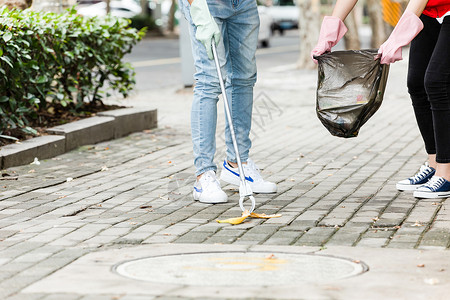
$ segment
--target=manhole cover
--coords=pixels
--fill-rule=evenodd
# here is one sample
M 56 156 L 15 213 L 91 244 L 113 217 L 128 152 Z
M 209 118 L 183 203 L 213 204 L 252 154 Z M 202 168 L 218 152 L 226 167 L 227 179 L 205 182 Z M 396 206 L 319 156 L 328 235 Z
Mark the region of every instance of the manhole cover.
M 347 259 L 328 256 L 309 254 L 296 254 L 280 253 L 273 255 L 269 253 L 253 252 L 221 252 L 217 253 L 199 253 L 149 257 L 121 263 L 114 268 L 117 273 L 128 278 L 153 282 L 207 286 L 237 286 L 260 285 L 268 286 L 293 285 L 299 282 L 324 282 L 353 276 L 364 272 L 368 269 L 364 263 L 351 261 Z

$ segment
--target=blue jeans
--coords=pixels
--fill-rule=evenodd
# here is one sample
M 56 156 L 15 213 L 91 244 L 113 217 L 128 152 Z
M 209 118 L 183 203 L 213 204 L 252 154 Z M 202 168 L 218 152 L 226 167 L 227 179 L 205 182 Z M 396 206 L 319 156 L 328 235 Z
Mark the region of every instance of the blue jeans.
M 259 22 L 256 0 L 207 0 L 209 10 L 221 30 L 222 38 L 217 49 L 228 100 L 230 104 L 231 111 L 238 147 L 242 162 L 247 161 L 251 144 L 250 135 L 253 98 L 253 89 L 257 76 L 255 54 L 257 46 Z M 189 28 L 196 71 L 194 77 L 195 81 L 194 96 L 191 114 L 191 128 L 196 176 L 210 170 L 216 171 L 217 167 L 213 160 L 216 150 L 216 142 L 215 138 L 217 118 L 217 107 L 218 97 L 221 93 L 217 72 L 213 60 L 209 60 L 204 46 L 195 38 L 196 28 L 192 21 L 189 8 L 190 6 L 187 0 L 179 0 L 181 10 L 190 25 Z M 237 162 L 227 119 L 225 130 L 226 152 L 227 159 L 232 162 Z

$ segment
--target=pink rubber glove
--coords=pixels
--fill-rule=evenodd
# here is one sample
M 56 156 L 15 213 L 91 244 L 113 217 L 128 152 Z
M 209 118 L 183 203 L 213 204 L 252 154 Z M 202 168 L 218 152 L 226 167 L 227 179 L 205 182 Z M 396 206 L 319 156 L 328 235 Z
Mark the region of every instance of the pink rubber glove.
M 347 28 L 341 19 L 331 16 L 325 16 L 322 23 L 318 42 L 314 49 L 311 52 L 311 57 L 316 64 L 317 60 L 313 56 L 319 56 L 326 52 L 331 51 L 331 48 L 337 44 L 340 39 L 344 36 L 348 29 Z
M 423 28 L 423 24 L 419 17 L 413 13 L 409 11 L 405 11 L 389 37 L 386 42 L 381 45 L 379 49 L 377 58 L 381 57 L 380 64 L 388 64 L 393 63 L 397 61 L 402 60 L 402 47 L 410 43 L 415 37 Z

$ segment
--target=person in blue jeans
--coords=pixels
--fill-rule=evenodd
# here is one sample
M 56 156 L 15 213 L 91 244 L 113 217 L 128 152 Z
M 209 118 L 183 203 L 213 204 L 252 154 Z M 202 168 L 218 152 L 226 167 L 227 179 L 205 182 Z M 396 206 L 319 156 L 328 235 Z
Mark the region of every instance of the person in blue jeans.
M 214 161 L 216 146 L 215 138 L 217 118 L 217 107 L 218 97 L 221 93 L 218 76 L 213 59 L 212 48 L 212 42 L 216 44 L 221 67 L 224 77 L 227 96 L 229 100 L 238 147 L 243 164 L 244 172 L 254 193 L 271 193 L 276 192 L 276 184 L 264 180 L 255 164 L 249 157 L 249 151 L 251 147 L 250 132 L 253 101 L 253 89 L 257 76 L 255 52 L 256 53 L 259 25 L 259 18 L 256 0 L 179 0 L 181 10 L 188 22 L 192 48 L 196 71 L 194 75 L 195 81 L 194 96 L 191 114 L 191 130 L 193 145 L 194 161 L 197 179 L 194 185 L 193 195 L 195 200 L 205 203 L 222 203 L 227 201 L 227 195 L 222 189 L 216 175 L 217 167 Z M 225 131 L 226 157 L 222 165 L 221 179 L 228 183 L 239 185 L 239 173 L 227 119 Z

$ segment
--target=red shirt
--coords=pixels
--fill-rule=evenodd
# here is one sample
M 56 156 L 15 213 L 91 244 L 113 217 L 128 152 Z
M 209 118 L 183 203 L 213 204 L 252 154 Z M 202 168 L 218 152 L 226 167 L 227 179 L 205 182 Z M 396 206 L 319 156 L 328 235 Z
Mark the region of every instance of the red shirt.
M 450 11 L 450 0 L 429 0 L 423 12 L 423 14 L 433 18 L 437 18 L 440 17 L 449 11 Z

